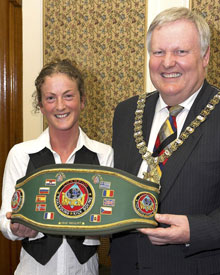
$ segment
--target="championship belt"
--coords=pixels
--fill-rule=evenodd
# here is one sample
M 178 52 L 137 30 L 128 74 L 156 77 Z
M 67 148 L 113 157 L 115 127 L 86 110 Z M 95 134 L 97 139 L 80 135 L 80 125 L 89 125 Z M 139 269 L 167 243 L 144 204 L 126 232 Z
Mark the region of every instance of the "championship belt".
M 138 228 L 151 227 L 156 227 L 157 223 L 154 217 L 157 211 L 158 205 L 158 184 L 153 183 L 137 177 L 121 170 L 104 166 L 76 164 L 56 164 L 41 167 L 32 173 L 18 180 L 16 186 L 16 190 L 12 199 L 12 222 L 20 223 L 33 229 L 47 234 L 66 235 L 104 235 Z

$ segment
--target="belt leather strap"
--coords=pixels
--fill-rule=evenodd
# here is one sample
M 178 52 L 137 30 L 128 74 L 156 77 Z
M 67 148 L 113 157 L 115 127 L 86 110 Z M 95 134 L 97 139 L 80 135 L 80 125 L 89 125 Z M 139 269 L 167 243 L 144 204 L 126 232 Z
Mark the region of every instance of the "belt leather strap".
M 56 164 L 41 167 L 31 174 L 19 180 L 16 185 L 16 191 L 12 199 L 12 222 L 19 222 L 41 232 L 49 234 L 78 236 L 93 235 L 104 235 L 142 227 L 153 227 L 157 226 L 154 216 L 157 211 L 159 190 L 157 184 L 145 180 L 118 169 L 95 165 L 75 164 Z

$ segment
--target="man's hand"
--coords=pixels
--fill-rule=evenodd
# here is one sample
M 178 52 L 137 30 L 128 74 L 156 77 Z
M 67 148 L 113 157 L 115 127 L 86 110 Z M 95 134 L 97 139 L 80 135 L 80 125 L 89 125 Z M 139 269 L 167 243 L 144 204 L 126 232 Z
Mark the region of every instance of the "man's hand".
M 156 213 L 155 218 L 157 222 L 170 225 L 169 227 L 165 228 L 160 227 L 156 228 L 148 228 L 138 229 L 138 231 L 143 232 L 141 233 L 147 234 L 151 242 L 155 245 L 176 244 L 184 244 L 189 243 L 190 239 L 190 231 L 189 224 L 187 216 L 181 215 L 161 214 L 157 214 Z
M 36 236 L 38 232 L 30 228 L 18 223 L 11 223 L 10 226 L 10 228 L 13 234 L 19 237 L 27 238 L 26 237 L 32 238 L 36 237 Z M 10 212 L 9 211 L 6 215 L 7 219 L 11 219 L 11 217 L 12 213 Z

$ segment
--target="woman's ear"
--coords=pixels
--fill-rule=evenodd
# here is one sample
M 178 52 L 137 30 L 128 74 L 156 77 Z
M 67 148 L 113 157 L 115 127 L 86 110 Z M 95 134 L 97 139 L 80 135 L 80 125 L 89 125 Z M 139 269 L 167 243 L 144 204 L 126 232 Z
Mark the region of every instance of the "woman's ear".
M 86 96 L 84 95 L 82 96 L 81 97 L 81 109 L 82 111 L 85 107 L 86 103 Z

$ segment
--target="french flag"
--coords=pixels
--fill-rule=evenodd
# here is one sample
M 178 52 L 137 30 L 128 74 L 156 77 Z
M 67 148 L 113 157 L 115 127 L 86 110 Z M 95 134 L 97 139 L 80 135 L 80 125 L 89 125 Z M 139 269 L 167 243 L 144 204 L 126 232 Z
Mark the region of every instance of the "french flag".
M 44 219 L 46 219 L 53 220 L 54 218 L 54 212 L 47 212 L 45 213 L 44 214 Z

